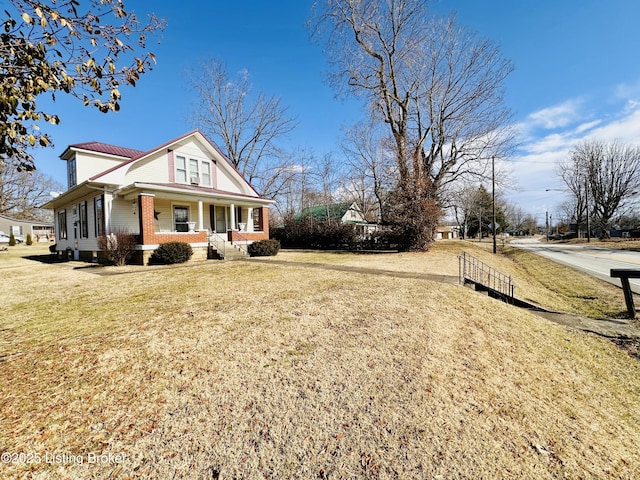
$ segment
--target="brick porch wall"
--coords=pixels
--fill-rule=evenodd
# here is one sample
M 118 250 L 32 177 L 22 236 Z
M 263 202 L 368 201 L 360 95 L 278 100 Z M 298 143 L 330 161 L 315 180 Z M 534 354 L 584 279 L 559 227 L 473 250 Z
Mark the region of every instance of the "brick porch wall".
M 251 241 L 255 241 L 269 239 L 269 211 L 268 207 L 261 207 L 262 213 L 262 230 L 257 232 L 248 232 L 228 231 L 228 241 L 240 242 L 246 240 Z
M 138 203 L 139 205 L 140 231 L 140 243 L 143 245 L 154 245 L 174 241 L 190 243 L 202 243 L 208 241 L 208 236 L 206 231 L 202 231 L 190 233 L 163 232 L 159 233 L 155 233 L 154 214 L 154 197 L 149 195 L 140 195 Z
M 228 231 L 228 240 L 233 242 L 254 241 L 269 239 L 269 232 L 241 232 L 233 230 L 234 231 Z

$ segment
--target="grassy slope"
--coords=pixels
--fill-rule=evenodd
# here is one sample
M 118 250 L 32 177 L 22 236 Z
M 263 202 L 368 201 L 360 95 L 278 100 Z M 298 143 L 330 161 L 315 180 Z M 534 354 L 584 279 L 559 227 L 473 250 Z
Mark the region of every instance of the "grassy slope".
M 72 264 L 42 265 L 0 256 L 0 272 L 5 280 L 0 327 L 0 452 L 52 452 L 86 456 L 90 452 L 125 454 L 125 463 L 72 465 L 48 464 L 31 465 L 34 478 L 79 478 L 136 477 L 221 478 L 450 478 L 636 478 L 640 473 L 637 445 L 640 438 L 640 364 L 608 342 L 594 336 L 571 331 L 458 286 L 405 279 L 244 262 L 210 262 L 175 268 L 71 269 Z M 460 246 L 442 245 L 430 253 L 388 257 L 343 255 L 318 256 L 313 260 L 451 274 L 457 272 L 455 253 Z M 0 464 L 2 478 L 23 477 L 27 466 Z M 520 269 L 509 259 L 501 259 L 505 267 Z M 531 277 L 521 277 L 519 283 L 536 283 Z M 96 275 L 97 271 L 123 274 Z

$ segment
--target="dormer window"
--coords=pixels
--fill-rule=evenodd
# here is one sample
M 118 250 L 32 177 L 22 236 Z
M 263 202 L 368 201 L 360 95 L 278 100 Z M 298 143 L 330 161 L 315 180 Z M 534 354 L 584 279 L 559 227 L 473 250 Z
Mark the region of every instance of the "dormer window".
M 74 187 L 77 183 L 76 162 L 75 158 L 73 158 L 67 161 L 68 187 L 69 188 L 70 188 Z
M 175 163 L 175 178 L 177 183 L 181 183 L 206 186 L 212 186 L 211 164 L 210 160 L 205 160 L 176 156 Z

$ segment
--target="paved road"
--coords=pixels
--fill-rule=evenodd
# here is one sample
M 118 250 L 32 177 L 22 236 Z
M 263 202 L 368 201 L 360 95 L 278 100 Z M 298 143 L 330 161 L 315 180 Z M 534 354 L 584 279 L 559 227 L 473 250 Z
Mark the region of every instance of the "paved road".
M 610 283 L 620 286 L 620 280 L 610 278 L 610 268 L 627 268 L 640 269 L 640 252 L 617 250 L 591 246 L 587 244 L 581 245 L 547 244 L 534 239 L 518 239 L 512 240 L 511 245 L 528 250 L 555 261 L 572 267 L 585 272 Z M 632 291 L 640 295 L 640 279 L 630 281 Z

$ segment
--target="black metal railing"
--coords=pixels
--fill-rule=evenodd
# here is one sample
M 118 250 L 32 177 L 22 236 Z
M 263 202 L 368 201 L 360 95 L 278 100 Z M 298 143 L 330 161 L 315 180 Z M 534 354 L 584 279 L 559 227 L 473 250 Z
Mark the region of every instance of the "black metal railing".
M 219 234 L 215 231 L 211 231 L 209 235 L 209 244 L 218 254 L 221 258 L 225 258 L 225 239 L 220 238 Z
M 459 279 L 460 283 L 472 282 L 476 284 L 492 290 L 510 299 L 514 299 L 514 294 L 515 286 L 512 281 L 512 277 L 502 274 L 494 268 L 463 251 L 463 255 L 458 257 L 459 261 Z
M 243 254 L 248 256 L 248 244 L 250 243 L 247 237 L 246 237 L 239 231 L 233 231 L 231 238 L 232 238 L 231 243 L 243 253 Z

